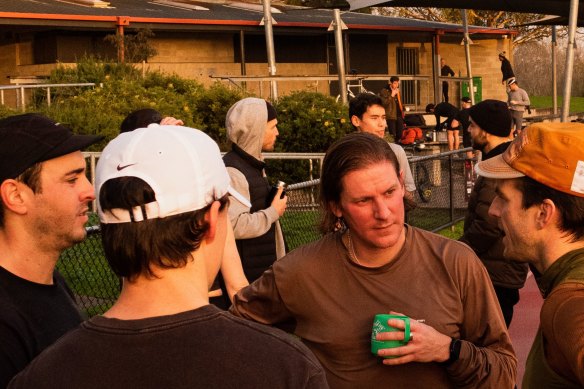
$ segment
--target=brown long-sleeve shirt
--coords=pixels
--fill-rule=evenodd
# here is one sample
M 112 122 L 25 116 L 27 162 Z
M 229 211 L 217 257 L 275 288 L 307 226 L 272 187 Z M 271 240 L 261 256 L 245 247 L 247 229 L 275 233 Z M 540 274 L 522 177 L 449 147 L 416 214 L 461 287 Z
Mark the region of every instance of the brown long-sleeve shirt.
M 231 312 L 242 317 L 268 324 L 277 324 L 292 319 L 296 321 L 295 332 L 315 354 L 327 372 L 327 379 L 331 388 L 380 388 L 389 384 L 393 387 L 472 388 L 512 388 L 515 383 L 517 361 L 491 284 L 485 269 L 470 248 L 465 245 L 413 227 L 406 227 L 406 242 L 397 257 L 388 264 L 377 268 L 363 267 L 351 261 L 339 234 L 330 234 L 316 242 L 299 248 L 278 261 L 257 281 L 237 294 Z M 463 340 L 459 360 L 447 367 L 438 363 L 413 363 L 397 366 L 381 365 L 379 358 L 370 353 L 370 335 L 374 314 L 397 311 L 416 319 L 421 319 L 441 333 Z

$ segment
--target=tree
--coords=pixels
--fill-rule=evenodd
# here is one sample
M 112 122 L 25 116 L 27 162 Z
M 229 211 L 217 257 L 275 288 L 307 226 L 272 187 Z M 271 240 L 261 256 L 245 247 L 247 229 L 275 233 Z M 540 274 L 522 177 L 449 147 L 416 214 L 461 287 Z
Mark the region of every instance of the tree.
M 552 59 L 550 42 L 532 42 L 527 44 L 519 46 L 514 53 L 514 67 L 515 73 L 521 88 L 525 89 L 530 95 L 539 96 L 548 96 L 552 95 Z M 580 50 L 575 50 L 574 65 L 571 91 L 573 96 L 580 96 L 584 95 L 584 53 Z M 557 79 L 558 93 L 561 97 L 563 93 L 565 75 L 566 50 L 559 49 L 566 46 L 565 40 L 558 42 L 557 59 Z
M 139 29 L 135 32 L 137 33 L 120 35 L 116 34 L 108 35 L 104 38 L 105 41 L 113 45 L 118 51 L 122 46 L 124 50 L 124 62 L 136 63 L 146 61 L 151 57 L 157 54 L 157 50 L 151 45 L 149 39 L 154 37 L 154 33 L 148 29 Z
M 551 26 L 524 26 L 524 25 L 543 18 L 546 15 L 504 12 L 505 11 L 486 11 L 474 10 L 468 9 L 467 16 L 469 25 L 496 28 L 500 28 L 513 29 L 519 31 L 513 40 L 514 45 L 519 45 L 530 42 L 540 41 L 551 36 Z M 377 7 L 372 9 L 372 13 L 380 15 L 393 16 L 440 22 L 462 24 L 462 16 L 459 9 L 437 8 L 411 7 Z M 558 35 L 563 36 L 566 32 L 566 28 L 558 28 Z

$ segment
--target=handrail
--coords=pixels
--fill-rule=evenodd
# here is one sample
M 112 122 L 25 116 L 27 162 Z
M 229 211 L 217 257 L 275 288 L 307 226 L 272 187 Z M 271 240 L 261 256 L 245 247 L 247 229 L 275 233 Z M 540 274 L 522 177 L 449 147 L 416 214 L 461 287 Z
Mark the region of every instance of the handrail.
M 32 89 L 36 88 L 57 87 L 68 87 L 91 86 L 95 86 L 95 83 L 79 83 L 57 84 L 50 84 L 44 83 L 46 84 L 40 83 L 42 84 L 32 84 L 10 85 L 6 85 L 0 86 L 0 90 L 21 89 Z
M 47 88 L 47 105 L 50 106 L 51 102 L 50 88 L 65 87 L 76 87 L 95 86 L 95 83 L 79 83 L 57 84 L 40 83 L 38 84 L 30 84 L 10 85 L 0 86 L 0 104 L 5 106 L 4 91 L 7 90 L 20 90 L 20 95 L 17 91 L 16 97 L 17 103 L 17 109 L 19 106 L 24 113 L 26 107 L 24 89 L 30 89 Z

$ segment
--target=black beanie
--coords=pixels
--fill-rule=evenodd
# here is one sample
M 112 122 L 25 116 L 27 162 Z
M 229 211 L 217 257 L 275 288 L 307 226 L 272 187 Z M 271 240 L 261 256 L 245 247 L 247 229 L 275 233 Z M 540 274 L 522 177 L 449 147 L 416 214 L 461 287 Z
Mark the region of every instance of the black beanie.
M 512 117 L 506 103 L 502 101 L 489 99 L 481 102 L 471 107 L 469 113 L 472 120 L 475 123 L 483 130 L 490 134 L 500 137 L 509 137 L 511 130 Z
M 277 118 L 277 113 L 275 109 L 272 104 L 270 104 L 267 100 L 266 103 L 268 116 L 267 117 L 267 122 L 269 122 Z

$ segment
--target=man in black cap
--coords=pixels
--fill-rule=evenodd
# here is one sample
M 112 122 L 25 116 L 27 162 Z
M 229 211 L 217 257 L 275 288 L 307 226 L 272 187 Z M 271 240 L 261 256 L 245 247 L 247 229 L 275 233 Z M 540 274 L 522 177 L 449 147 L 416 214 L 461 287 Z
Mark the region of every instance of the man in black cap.
M 62 251 L 83 240 L 86 236 L 85 227 L 88 217 L 89 203 L 95 199 L 93 186 L 85 176 L 86 162 L 80 150 L 100 140 L 99 136 L 75 135 L 67 128 L 41 115 L 35 114 L 24 114 L 0 120 L 0 374 L 0 387 L 5 387 L 12 377 L 21 370 L 39 353 L 81 322 L 82 318 L 76 307 L 73 295 L 63 279 L 55 269 L 56 264 Z
M 528 269 L 525 263 L 507 261 L 503 255 L 503 233 L 496 218 L 488 214 L 488 210 L 496 195 L 495 188 L 496 180 L 479 176 L 476 181 L 470 196 L 464 224 L 464 233 L 460 240 L 470 246 L 481 260 L 485 266 L 492 281 L 507 327 L 511 324 L 514 306 L 519 300 L 519 289 L 523 287 L 526 279 Z M 469 129 L 473 148 L 483 153 L 483 160 L 487 160 L 503 153 L 510 144 L 510 138 L 512 118 L 506 103 L 498 100 L 485 100 L 470 108 L 470 124 Z

